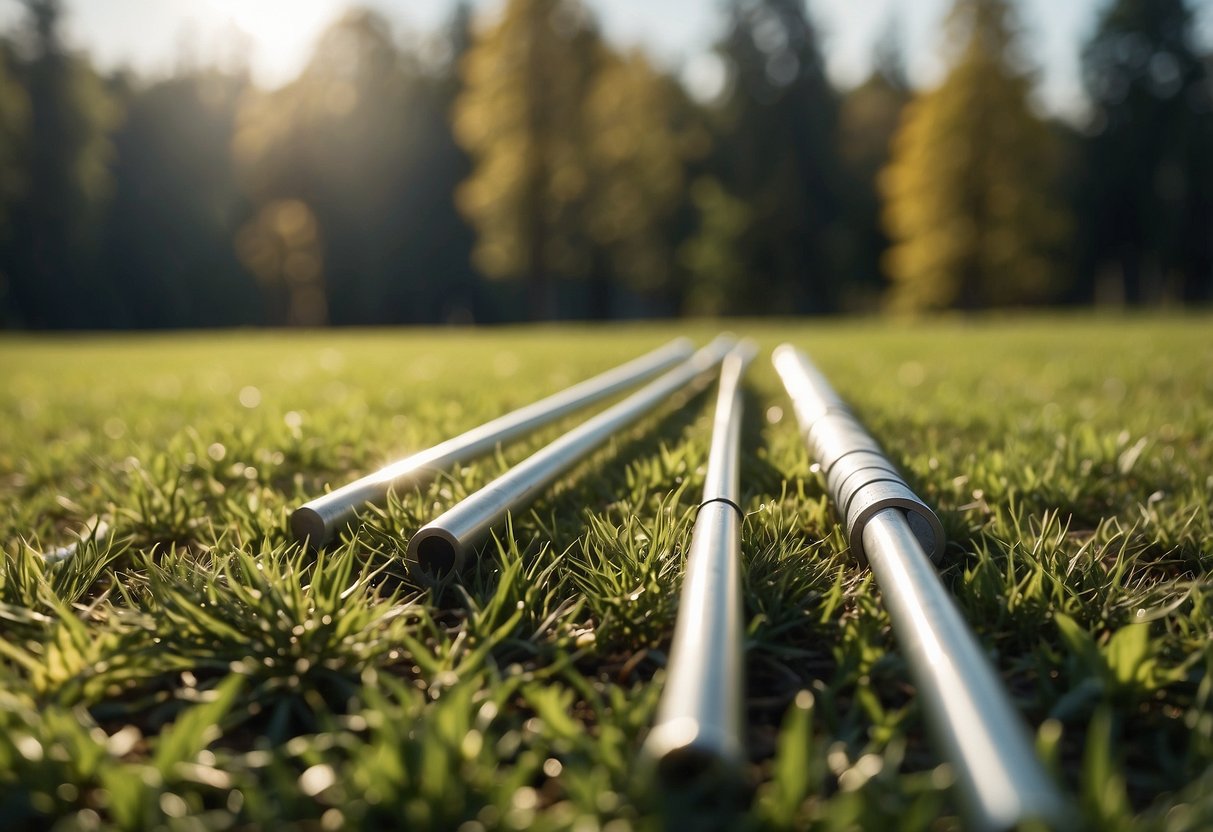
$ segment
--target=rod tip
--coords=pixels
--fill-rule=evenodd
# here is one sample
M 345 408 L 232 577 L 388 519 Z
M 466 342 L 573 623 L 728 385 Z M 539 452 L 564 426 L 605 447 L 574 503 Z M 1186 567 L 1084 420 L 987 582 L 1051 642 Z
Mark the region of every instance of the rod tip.
M 673 787 L 683 787 L 697 783 L 728 782 L 735 779 L 742 757 L 735 740 L 721 732 L 713 731 L 689 716 L 666 721 L 655 727 L 646 743 L 646 756 L 654 764 L 657 775 L 664 784 Z
M 462 550 L 458 540 L 447 531 L 437 528 L 423 528 L 413 535 L 408 544 L 407 555 L 411 568 L 415 575 L 424 581 L 433 580 L 459 568 L 462 561 Z
M 730 354 L 731 357 L 735 357 L 744 366 L 748 365 L 759 353 L 759 347 L 756 341 L 747 337 L 736 342 Z
M 793 366 L 796 362 L 796 348 L 787 343 L 783 343 L 774 348 L 771 354 L 771 361 L 772 365 L 781 377 L 787 378 Z
M 677 788 L 683 788 L 696 784 L 708 782 L 725 781 L 728 773 L 732 773 L 733 766 L 722 764 L 721 758 L 706 749 L 694 746 L 689 746 L 672 750 L 656 761 L 658 779 L 665 785 Z
M 327 535 L 324 521 L 320 514 L 311 508 L 304 506 L 295 510 L 290 517 L 290 528 L 292 535 L 296 541 L 305 543 L 312 548 L 318 548 L 326 542 Z

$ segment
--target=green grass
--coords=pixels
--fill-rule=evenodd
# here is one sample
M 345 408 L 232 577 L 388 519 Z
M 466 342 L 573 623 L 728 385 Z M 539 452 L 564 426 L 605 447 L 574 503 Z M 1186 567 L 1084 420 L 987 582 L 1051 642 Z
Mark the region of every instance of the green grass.
M 664 342 L 670 327 L 0 339 L 0 828 L 335 828 L 339 827 L 612 829 L 710 821 L 723 828 L 954 828 L 958 823 L 947 771 L 931 747 L 876 586 L 852 559 L 765 352 L 750 373 L 743 469 L 749 768 L 739 793 L 660 793 L 636 758 L 657 704 L 707 444 L 712 395 L 704 394 L 641 424 L 573 472 L 489 546 L 464 579 L 429 591 L 412 584 L 400 561 L 410 532 L 566 428 L 563 424 L 395 500 L 318 558 L 289 543 L 286 516 L 303 499 Z M 1183 829 L 1213 826 L 1213 441 L 1213 318 L 1053 318 L 899 326 L 882 322 L 736 325 L 770 348 L 784 338 L 806 347 L 943 520 L 951 538 L 943 577 L 1000 672 L 1050 764 L 1093 829 Z M 50 567 L 39 557 L 98 515 L 112 523 L 114 539 L 87 543 L 72 560 Z M 711 329 L 683 328 L 702 342 Z

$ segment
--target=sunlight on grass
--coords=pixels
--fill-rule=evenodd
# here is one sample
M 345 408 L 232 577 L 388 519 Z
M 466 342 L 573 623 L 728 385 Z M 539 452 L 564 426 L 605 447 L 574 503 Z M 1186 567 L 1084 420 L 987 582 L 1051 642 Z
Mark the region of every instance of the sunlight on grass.
M 287 513 L 304 499 L 665 342 L 669 326 L 615 328 L 0 340 L 0 356 L 0 821 L 3 825 L 158 826 L 192 813 L 212 828 L 275 824 L 490 828 L 632 827 L 693 818 L 722 827 L 933 828 L 955 824 L 955 809 L 870 575 L 854 561 L 765 354 L 751 371 L 743 445 L 749 768 L 740 796 L 658 792 L 636 760 L 657 703 L 710 429 L 710 394 L 643 422 L 608 444 L 483 547 L 471 572 L 428 589 L 412 583 L 400 559 L 410 533 L 577 421 L 572 419 L 392 499 L 318 557 L 289 541 Z M 1208 317 L 1114 320 L 1063 317 L 989 323 L 738 325 L 769 348 L 784 339 L 806 348 L 944 522 L 950 537 L 943 575 L 1069 792 L 1099 828 L 1197 829 L 1213 822 L 1208 784 L 1213 765 L 1213 525 L 1207 497 L 1213 488 L 1213 345 Z M 98 517 L 112 527 L 54 566 L 38 554 L 69 542 Z M 702 343 L 711 330 L 679 327 Z

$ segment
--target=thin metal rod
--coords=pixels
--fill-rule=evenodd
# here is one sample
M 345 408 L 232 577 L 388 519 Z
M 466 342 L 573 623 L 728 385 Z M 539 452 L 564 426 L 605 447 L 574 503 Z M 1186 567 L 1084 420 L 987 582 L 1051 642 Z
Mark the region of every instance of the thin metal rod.
M 805 442 L 822 468 L 837 512 L 846 523 L 850 547 L 858 559 L 864 559 L 863 530 L 872 515 L 886 508 L 897 507 L 909 512 L 912 528 L 933 560 L 942 560 L 946 540 L 943 527 L 935 513 L 913 492 L 881 450 L 880 446 L 859 422 L 823 375 L 803 352 L 784 343 L 773 352 L 772 361 L 792 400 Z
M 718 365 L 734 343 L 732 337 L 720 336 L 685 362 L 633 394 L 570 431 L 451 508 L 416 533 L 408 543 L 407 559 L 413 572 L 422 580 L 461 568 L 469 551 L 487 536 L 492 527 L 502 521 L 508 513 L 528 505 L 557 478 L 617 433 L 652 410 L 679 390 L 694 384 L 706 384 L 708 372 Z
M 874 515 L 863 530 L 866 553 L 924 707 L 925 715 L 944 756 L 952 763 L 958 789 L 971 828 L 983 830 L 1007 830 L 1035 820 L 1063 829 L 1069 819 L 1066 803 L 1036 757 L 1027 733 L 990 663 L 936 573 L 901 509 L 889 508 Z
M 414 487 L 458 463 L 490 453 L 499 445 L 520 437 L 577 410 L 613 395 L 686 360 L 693 353 L 693 346 L 687 338 L 678 338 L 658 349 L 543 399 L 499 417 L 430 448 L 418 452 L 307 503 L 295 510 L 290 519 L 292 534 L 297 539 L 318 548 L 328 542 L 368 504 L 382 504 L 390 491 Z
M 682 781 L 708 774 L 734 771 L 744 759 L 743 719 L 744 683 L 743 634 L 740 564 L 740 536 L 742 513 L 739 504 L 739 453 L 742 412 L 741 379 L 755 352 L 751 342 L 743 342 L 723 362 L 704 490 L 687 557 L 686 572 L 658 716 L 646 742 L 645 754 L 657 763 L 657 771 L 668 781 Z
M 108 521 L 99 517 L 94 517 L 85 523 L 84 528 L 74 533 L 76 541 L 41 552 L 41 556 L 47 564 L 53 565 L 65 562 L 76 556 L 82 546 L 89 542 L 99 543 L 111 536 L 111 528 Z
M 740 436 L 743 412 L 741 380 L 757 352 L 756 344 L 748 339 L 738 344 L 725 359 L 722 366 L 702 501 L 724 500 L 738 503 L 740 493 L 739 462 Z
M 969 828 L 1002 831 L 1033 820 L 1064 827 L 1068 819 L 1066 803 L 1035 755 L 1023 725 L 991 665 L 931 565 L 931 556 L 940 557 L 944 544 L 942 527 L 932 511 L 913 493 L 827 381 L 803 353 L 785 344 L 777 349 L 772 359 L 792 398 L 805 441 L 824 471 L 836 509 L 846 522 L 852 551 L 870 564 L 923 702 L 928 723 L 942 754 L 952 765 Z

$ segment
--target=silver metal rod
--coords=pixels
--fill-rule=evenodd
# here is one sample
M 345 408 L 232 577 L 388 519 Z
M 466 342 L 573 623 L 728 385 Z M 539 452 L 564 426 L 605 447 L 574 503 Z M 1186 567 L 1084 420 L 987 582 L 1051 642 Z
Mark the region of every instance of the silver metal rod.
M 1037 759 L 1030 738 L 983 651 L 957 609 L 900 509 L 890 508 L 879 512 L 863 527 L 865 550 L 917 689 L 936 742 L 953 767 L 958 789 L 971 829 L 1008 830 L 1033 821 L 1064 829 L 1070 819 L 1064 799 Z
M 870 564 L 922 700 L 928 723 L 943 756 L 952 764 L 969 828 L 1004 831 L 1024 822 L 1040 821 L 1062 827 L 1069 820 L 1067 804 L 1038 761 L 1022 723 L 982 649 L 955 606 L 930 562 L 943 553 L 943 530 L 934 514 L 908 487 L 822 375 L 802 352 L 783 344 L 772 358 L 793 400 L 804 439 L 824 471 L 836 509 L 846 522 L 852 551 Z
M 713 500 L 727 500 L 737 504 L 740 495 L 739 474 L 739 454 L 741 423 L 743 411 L 741 381 L 745 372 L 757 353 L 756 345 L 748 339 L 738 344 L 726 357 L 722 366 L 703 494 L 704 504 Z
M 562 474 L 614 435 L 655 408 L 677 391 L 690 385 L 706 383 L 708 372 L 718 365 L 734 343 L 733 338 L 721 336 L 666 374 L 562 436 L 422 527 L 409 541 L 406 557 L 414 574 L 423 580 L 461 568 L 468 552 L 487 536 L 492 527 L 504 519 L 507 513 L 526 506 Z
M 110 525 L 105 519 L 98 517 L 93 517 L 85 523 L 84 528 L 73 533 L 76 540 L 70 543 L 44 551 L 40 554 L 46 563 L 52 565 L 65 562 L 76 556 L 81 546 L 90 541 L 100 542 L 112 536 Z
M 686 572 L 658 717 L 643 749 L 664 779 L 675 782 L 717 773 L 734 772 L 744 759 L 743 718 L 744 685 L 743 632 L 740 566 L 740 533 L 743 516 L 739 503 L 739 453 L 742 412 L 741 378 L 755 351 L 751 342 L 743 342 L 723 362 L 703 497 L 696 519 L 686 562 Z
M 679 338 L 654 351 L 522 408 L 511 412 L 432 447 L 409 456 L 305 504 L 294 511 L 289 520 L 294 538 L 318 548 L 328 542 L 368 504 L 382 504 L 390 491 L 414 487 L 458 463 L 490 453 L 500 444 L 513 440 L 580 409 L 617 393 L 686 360 L 693 353 L 693 346 L 687 338 Z
M 933 560 L 942 560 L 946 541 L 943 527 L 935 513 L 912 492 L 875 440 L 851 413 L 842 399 L 803 352 L 784 343 L 773 352 L 772 361 L 792 400 L 805 441 L 824 473 L 837 512 L 846 523 L 851 551 L 860 559 L 864 559 L 863 528 L 875 513 L 889 507 L 899 507 L 909 513 L 912 528 Z

